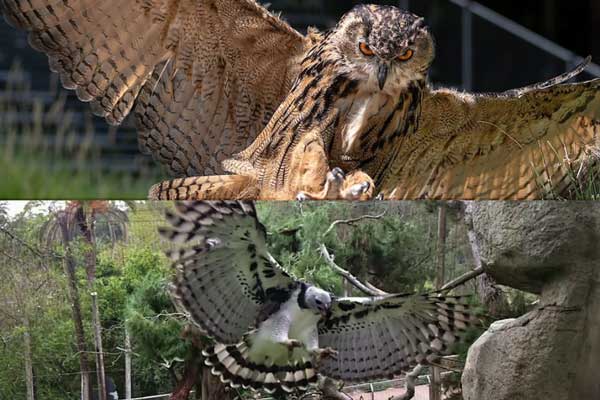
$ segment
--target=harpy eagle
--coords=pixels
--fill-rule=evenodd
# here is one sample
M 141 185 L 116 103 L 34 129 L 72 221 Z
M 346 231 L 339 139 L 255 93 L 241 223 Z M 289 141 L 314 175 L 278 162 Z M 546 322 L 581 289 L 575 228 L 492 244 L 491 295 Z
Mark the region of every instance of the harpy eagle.
M 326 291 L 294 278 L 279 266 L 267 249 L 265 227 L 258 221 L 254 204 L 245 202 L 176 202 L 175 212 L 167 212 L 167 219 L 172 227 L 160 229 L 161 235 L 179 246 L 168 254 L 178 271 L 171 289 L 176 304 L 192 321 L 213 338 L 216 344 L 204 352 L 205 362 L 222 381 L 236 387 L 263 389 L 268 392 L 305 390 L 317 383 L 319 374 L 347 382 L 361 382 L 396 375 L 421 363 L 433 362 L 450 351 L 450 347 L 461 339 L 463 333 L 477 322 L 464 297 L 435 294 L 413 295 L 396 294 L 377 297 L 353 298 L 337 298 Z

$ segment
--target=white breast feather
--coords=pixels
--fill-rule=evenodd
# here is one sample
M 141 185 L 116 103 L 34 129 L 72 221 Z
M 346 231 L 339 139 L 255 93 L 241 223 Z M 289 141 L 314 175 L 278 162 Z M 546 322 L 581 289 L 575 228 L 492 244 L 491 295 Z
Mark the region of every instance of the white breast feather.
M 314 341 L 315 329 L 320 317 L 309 311 L 300 308 L 298 304 L 298 298 L 299 290 L 297 290 L 286 303 L 282 304 L 280 309 L 265 321 L 261 325 L 253 340 L 253 344 L 250 357 L 253 361 L 258 362 L 264 360 L 265 355 L 269 355 L 271 360 L 282 362 L 288 358 L 289 354 L 286 347 L 276 345 L 279 343 L 292 339 L 298 340 L 309 347 Z
M 371 97 L 366 97 L 356 102 L 355 102 L 352 108 L 349 112 L 347 118 L 350 122 L 347 124 L 344 136 L 344 149 L 347 153 L 351 151 L 356 141 L 359 137 L 365 126 L 368 120 L 367 110 L 368 111 L 371 101 Z

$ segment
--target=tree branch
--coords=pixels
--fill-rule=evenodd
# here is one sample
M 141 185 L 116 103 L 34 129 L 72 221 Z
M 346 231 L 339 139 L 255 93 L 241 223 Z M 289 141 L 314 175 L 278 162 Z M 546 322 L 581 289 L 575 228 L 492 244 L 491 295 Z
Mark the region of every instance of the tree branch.
M 327 236 L 337 225 L 343 224 L 348 225 L 352 225 L 363 220 L 378 220 L 382 218 L 387 214 L 387 210 L 382 213 L 378 215 L 365 215 L 360 217 L 344 220 L 337 220 L 332 223 L 323 235 L 323 237 Z
M 11 238 L 28 249 L 31 252 L 35 255 L 43 259 L 49 256 L 53 257 L 57 259 L 63 259 L 63 256 L 48 250 L 46 250 L 43 252 L 27 243 L 26 241 L 20 238 L 16 235 L 4 227 L 0 227 L 0 231 L 4 233 Z
M 375 296 L 373 297 L 381 296 L 389 294 L 376 288 L 372 285 L 368 284 L 364 284 L 360 281 L 348 271 L 342 268 L 335 263 L 334 258 L 328 251 L 324 244 L 321 244 L 320 249 L 321 254 L 329 265 L 334 271 L 342 276 L 350 282 L 354 286 L 361 291 L 369 296 Z
M 474 270 L 467 273 L 444 285 L 439 291 L 449 291 L 463 285 L 469 281 L 485 273 L 484 268 L 480 266 Z

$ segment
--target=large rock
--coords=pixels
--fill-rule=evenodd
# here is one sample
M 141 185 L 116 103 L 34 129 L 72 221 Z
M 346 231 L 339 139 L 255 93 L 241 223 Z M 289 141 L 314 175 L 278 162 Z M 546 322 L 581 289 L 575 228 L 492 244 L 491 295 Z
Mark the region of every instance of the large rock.
M 536 310 L 518 319 L 495 324 L 475 344 L 469 352 L 466 369 L 463 378 L 463 387 L 466 400 L 600 400 L 600 203 L 568 203 L 536 202 L 532 203 L 472 203 L 470 211 L 483 266 L 499 283 L 542 295 L 540 305 Z

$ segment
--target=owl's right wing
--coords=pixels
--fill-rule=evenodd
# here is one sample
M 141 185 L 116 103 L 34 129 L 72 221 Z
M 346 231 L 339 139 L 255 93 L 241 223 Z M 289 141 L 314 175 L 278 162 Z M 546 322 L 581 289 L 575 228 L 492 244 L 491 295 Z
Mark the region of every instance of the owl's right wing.
M 265 228 L 257 219 L 253 203 L 237 202 L 180 202 L 175 204 L 175 212 L 167 212 L 167 219 L 172 227 L 160 229 L 161 235 L 175 244 L 177 249 L 168 253 L 177 271 L 176 278 L 171 291 L 177 306 L 210 336 L 224 344 L 235 344 L 256 324 L 265 308 L 286 301 L 298 286 L 298 282 L 278 266 L 267 251 Z
M 405 138 L 395 163 L 388 171 L 384 192 L 388 197 L 396 199 L 428 198 L 432 199 L 521 200 L 560 195 L 582 176 L 600 157 L 600 79 L 574 84 L 560 84 L 582 70 L 583 64 L 577 70 L 548 82 L 499 94 L 470 94 L 445 89 L 433 90 L 424 94 L 419 130 L 411 137 Z
M 51 69 L 60 74 L 64 87 L 75 90 L 81 101 L 91 102 L 92 110 L 112 124 L 120 124 L 134 106 L 139 135 L 140 147 L 169 168 L 170 172 L 178 176 L 210 175 L 222 173 L 221 161 L 244 149 L 261 131 L 286 95 L 298 72 L 299 60 L 305 49 L 305 38 L 254 0 L 76 0 L 64 1 L 0 0 L 1 11 L 12 25 L 29 31 L 29 41 L 34 48 L 47 54 Z

